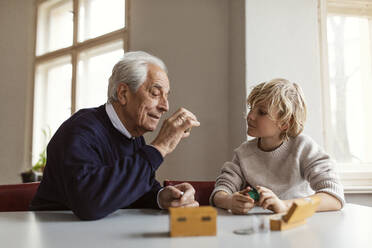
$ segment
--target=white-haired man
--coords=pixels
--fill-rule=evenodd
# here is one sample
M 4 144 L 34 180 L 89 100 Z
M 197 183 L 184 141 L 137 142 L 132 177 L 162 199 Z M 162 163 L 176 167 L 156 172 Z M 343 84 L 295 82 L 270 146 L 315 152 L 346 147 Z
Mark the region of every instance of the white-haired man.
M 30 206 L 30 210 L 47 210 L 70 209 L 80 218 L 86 220 L 92 220 L 102 218 L 120 208 L 163 208 L 185 206 L 199 206 L 194 199 L 194 190 L 191 185 L 186 183 L 162 188 L 155 178 L 155 172 L 162 162 L 165 156 L 173 151 L 181 139 L 189 136 L 191 127 L 200 125 L 195 116 L 188 110 L 181 108 L 163 123 L 158 135 L 150 145 L 146 145 L 142 134 L 155 130 L 162 115 L 169 110 L 168 97 L 170 90 L 166 67 L 160 59 L 144 52 L 128 52 L 114 67 L 109 82 L 107 103 L 99 107 L 80 110 L 63 123 L 51 140 L 47 149 L 47 163 L 41 184 Z

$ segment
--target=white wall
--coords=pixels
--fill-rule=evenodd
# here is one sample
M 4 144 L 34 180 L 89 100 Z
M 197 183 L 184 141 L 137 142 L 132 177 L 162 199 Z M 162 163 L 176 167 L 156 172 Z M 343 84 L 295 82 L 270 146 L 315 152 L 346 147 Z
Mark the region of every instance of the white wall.
M 170 113 L 174 113 L 179 107 L 183 107 L 193 112 L 199 119 L 201 126 L 193 129 L 190 138 L 181 141 L 174 152 L 167 156 L 157 174 L 160 181 L 164 179 L 203 180 L 214 180 L 222 164 L 229 156 L 229 124 L 228 120 L 229 94 L 229 65 L 229 32 L 228 28 L 229 18 L 229 5 L 227 0 L 190 0 L 186 1 L 164 0 L 137 0 L 131 2 L 130 35 L 130 50 L 144 50 L 152 53 L 162 58 L 168 66 L 171 90 L 170 103 Z M 146 136 L 148 143 L 156 136 L 152 134 Z
M 282 77 L 299 84 L 303 89 L 307 101 L 308 113 L 308 118 L 305 127 L 305 132 L 315 139 L 321 146 L 323 143 L 322 126 L 320 60 L 318 35 L 317 10 L 317 0 L 246 0 L 246 13 L 247 17 L 246 26 L 246 38 L 247 42 L 246 51 L 247 62 L 246 67 L 246 77 L 248 85 L 248 91 L 255 84 L 275 78 Z
M 243 114 L 246 110 L 246 36 L 245 13 L 245 0 L 235 0 L 233 1 L 229 1 L 230 6 L 229 13 L 229 66 L 229 82 L 228 80 L 229 93 L 228 97 L 229 101 L 228 117 L 229 121 L 229 138 L 230 144 L 228 148 L 229 156 L 228 160 L 232 158 L 233 150 L 239 146 L 242 142 L 246 140 L 247 127 L 245 119 Z
M 33 22 L 34 17 L 33 8 L 33 1 L 25 0 L 0 0 L 0 30 L 1 34 L 0 43 L 0 111 L 1 118 L 0 123 L 0 184 L 20 182 L 20 178 L 19 173 L 27 167 L 27 161 L 26 163 L 28 138 L 27 130 L 32 130 L 26 123 L 31 114 L 29 106 L 30 94 L 32 78 L 33 38 L 34 29 Z

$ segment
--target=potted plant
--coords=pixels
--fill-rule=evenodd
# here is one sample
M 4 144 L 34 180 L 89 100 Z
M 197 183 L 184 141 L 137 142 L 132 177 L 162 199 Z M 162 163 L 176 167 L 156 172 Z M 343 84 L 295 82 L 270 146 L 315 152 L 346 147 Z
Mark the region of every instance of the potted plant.
M 21 173 L 22 181 L 23 183 L 41 181 L 43 172 L 46 165 L 46 146 L 39 155 L 39 159 L 38 160 L 30 169 L 26 171 Z M 43 129 L 42 131 L 44 136 L 48 143 L 51 136 L 51 131 L 49 127 L 47 129 Z

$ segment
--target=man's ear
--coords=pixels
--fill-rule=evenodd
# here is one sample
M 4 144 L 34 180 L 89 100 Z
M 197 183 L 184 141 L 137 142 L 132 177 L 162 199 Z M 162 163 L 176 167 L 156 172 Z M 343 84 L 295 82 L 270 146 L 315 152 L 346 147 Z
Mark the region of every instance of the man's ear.
M 125 106 L 127 104 L 128 100 L 129 88 L 127 84 L 125 83 L 119 83 L 117 89 L 117 96 L 118 100 L 121 104 Z

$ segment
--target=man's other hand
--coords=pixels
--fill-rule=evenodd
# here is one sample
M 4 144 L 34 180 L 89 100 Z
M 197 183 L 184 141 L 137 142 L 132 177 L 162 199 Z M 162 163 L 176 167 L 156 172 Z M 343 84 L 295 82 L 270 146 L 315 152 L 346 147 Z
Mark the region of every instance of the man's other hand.
M 195 189 L 188 183 L 182 183 L 174 186 L 168 186 L 163 189 L 159 194 L 159 203 L 161 208 L 167 209 L 170 207 L 198 207 L 200 203 L 196 202 L 194 197 L 195 193 Z

